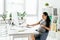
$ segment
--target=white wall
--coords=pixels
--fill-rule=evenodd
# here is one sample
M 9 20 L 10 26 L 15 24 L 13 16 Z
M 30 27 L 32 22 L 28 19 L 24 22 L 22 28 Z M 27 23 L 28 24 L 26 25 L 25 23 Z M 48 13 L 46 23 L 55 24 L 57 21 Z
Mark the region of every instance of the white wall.
M 26 21 L 27 24 L 32 24 L 36 23 L 37 19 L 37 14 L 36 16 L 37 12 L 37 0 L 25 0 L 25 9 L 27 14 Z
M 27 14 L 32 15 L 36 15 L 37 13 L 37 0 L 26 0 L 25 3 L 26 9 L 25 9 L 27 13 Z
M 45 3 L 49 3 L 49 6 L 51 6 L 55 8 L 60 8 L 60 0 L 39 0 L 39 13 L 38 16 L 40 21 L 42 13 L 42 8 L 45 8 Z
M 38 12 L 39 21 L 41 19 L 41 15 L 42 15 L 42 8 L 46 7 L 44 6 L 44 3 L 48 2 L 50 4 L 50 6 L 56 7 L 56 8 L 60 8 L 60 0 L 39 0 L 39 8 L 38 9 L 39 11 Z M 36 22 L 37 20 L 36 17 L 34 17 L 32 18 L 31 16 L 30 18 L 29 17 L 27 19 L 29 19 L 29 20 L 27 20 L 28 22 L 32 24 L 33 22 Z M 12 8 L 10 9 L 9 4 L 7 4 L 8 5 L 7 8 L 9 8 L 7 9 L 8 11 L 10 10 L 10 11 L 13 11 Z M 3 38 L 2 39 L 0 38 L 0 40 L 5 40 L 6 39 L 7 40 L 8 38 L 6 39 L 5 37 Z M 1 8 L 1 6 L 0 6 L 0 9 L 4 10 Z M 35 21 L 33 20 L 36 19 Z M 33 2 L 31 4 L 34 3 Z M 30 20 L 32 20 L 32 22 Z M 33 18 L 35 18 L 33 19 Z M 11 1 L 11 0 L 10 0 Z M 1 3 L 0 3 L 1 4 Z M 3 6 L 3 5 L 2 6 Z M 17 9 L 16 9 L 17 10 Z M 0 12 L 1 13 L 1 12 Z M 34 13 L 34 12 L 33 12 Z M 31 18 L 31 19 L 30 19 Z
M 60 8 L 60 4 L 59 6 L 60 2 L 60 0 L 39 0 L 39 6 L 44 7 L 46 7 L 44 5 L 45 3 L 49 3 L 49 5 L 57 8 Z

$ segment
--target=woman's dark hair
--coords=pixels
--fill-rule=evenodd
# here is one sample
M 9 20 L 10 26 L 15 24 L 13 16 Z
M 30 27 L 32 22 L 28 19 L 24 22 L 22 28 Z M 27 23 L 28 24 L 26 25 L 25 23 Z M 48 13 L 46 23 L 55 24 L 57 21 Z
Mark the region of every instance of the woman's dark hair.
M 51 21 L 49 17 L 47 12 L 43 12 L 44 15 L 48 17 L 47 18 L 45 21 L 46 21 L 46 27 L 50 28 L 50 23 Z M 47 29 L 46 32 L 49 32 Z
M 48 17 L 47 18 L 45 21 L 46 21 L 46 26 L 49 27 L 50 27 L 50 21 L 51 21 L 49 17 L 47 12 L 43 12 L 44 15 Z

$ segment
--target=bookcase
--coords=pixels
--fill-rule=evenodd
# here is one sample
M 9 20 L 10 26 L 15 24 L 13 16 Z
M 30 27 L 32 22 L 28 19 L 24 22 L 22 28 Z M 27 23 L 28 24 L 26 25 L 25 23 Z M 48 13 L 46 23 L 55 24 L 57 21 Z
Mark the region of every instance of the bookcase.
M 58 8 L 58 17 L 57 26 L 57 30 L 60 31 L 60 8 Z

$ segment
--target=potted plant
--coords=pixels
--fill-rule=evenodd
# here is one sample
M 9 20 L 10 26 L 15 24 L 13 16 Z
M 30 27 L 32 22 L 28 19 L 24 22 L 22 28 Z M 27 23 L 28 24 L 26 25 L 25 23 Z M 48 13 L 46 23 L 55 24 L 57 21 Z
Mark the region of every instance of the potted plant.
M 45 6 L 49 6 L 49 3 L 45 3 Z
M 21 13 L 21 19 L 23 20 L 26 15 L 26 13 L 24 11 L 22 15 Z
M 26 15 L 25 11 L 22 13 L 17 12 L 17 14 L 21 19 L 22 21 Z
M 9 18 L 10 16 L 10 20 L 12 20 L 12 13 L 10 13 Z
M 3 14 L 2 17 L 5 22 L 7 15 L 7 14 Z

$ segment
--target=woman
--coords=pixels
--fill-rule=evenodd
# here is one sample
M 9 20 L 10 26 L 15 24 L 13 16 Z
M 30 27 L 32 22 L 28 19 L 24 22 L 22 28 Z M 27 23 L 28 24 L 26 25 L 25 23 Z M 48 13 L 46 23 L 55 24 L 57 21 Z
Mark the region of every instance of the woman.
M 41 28 L 39 28 L 39 32 L 41 33 L 40 38 L 39 40 L 46 40 L 48 33 L 50 29 L 50 19 L 47 12 L 43 12 L 42 18 L 43 19 L 38 22 L 34 24 L 30 25 L 29 24 L 26 26 L 35 26 L 39 24 L 40 24 Z

